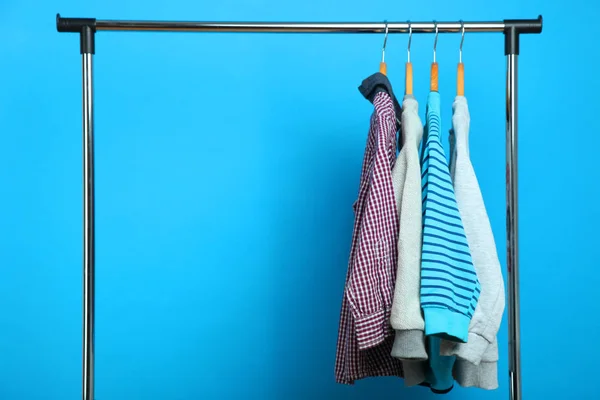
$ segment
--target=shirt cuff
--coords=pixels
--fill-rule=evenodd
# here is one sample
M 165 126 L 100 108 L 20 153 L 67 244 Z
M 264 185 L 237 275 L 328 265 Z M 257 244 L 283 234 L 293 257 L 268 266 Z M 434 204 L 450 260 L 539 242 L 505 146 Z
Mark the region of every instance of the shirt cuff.
M 356 318 L 355 323 L 355 328 L 359 350 L 364 350 L 378 345 L 384 341 L 387 335 L 388 331 L 386 328 L 386 313 L 384 309 L 371 314 L 370 314 Z

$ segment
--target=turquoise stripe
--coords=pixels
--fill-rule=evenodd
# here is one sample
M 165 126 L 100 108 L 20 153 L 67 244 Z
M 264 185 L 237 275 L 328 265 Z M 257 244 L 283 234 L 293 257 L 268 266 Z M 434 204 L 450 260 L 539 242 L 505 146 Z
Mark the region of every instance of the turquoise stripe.
M 423 250 L 427 250 L 443 252 L 443 251 L 450 252 L 459 256 L 470 256 L 469 250 L 459 246 L 453 247 L 449 246 L 445 240 L 437 240 L 430 236 L 424 237 L 423 245 Z
M 452 251 L 446 251 L 442 248 L 437 248 L 433 246 L 427 246 L 427 248 L 424 247 L 422 253 L 433 259 L 453 263 L 453 261 L 457 263 L 457 265 L 466 269 L 470 275 L 474 273 L 469 268 L 470 263 L 470 259 L 463 253 L 456 252 Z
M 447 188 L 453 192 L 454 192 L 452 183 L 450 180 L 448 175 L 444 176 L 436 171 L 428 170 L 428 181 L 431 182 L 435 182 L 435 183 L 444 187 Z
M 471 300 L 473 299 L 472 292 L 467 286 L 462 285 L 458 284 L 458 285 L 452 283 L 452 278 L 446 275 L 438 277 L 430 276 L 425 277 L 423 285 L 423 289 L 427 289 L 426 293 L 437 293 L 438 289 L 434 288 L 442 288 L 453 293 L 457 293 L 459 298 L 466 298 Z M 444 293 L 448 295 L 448 292 Z
M 458 291 L 454 290 L 451 286 L 446 285 L 434 284 L 428 284 L 422 286 L 428 289 L 432 289 L 434 291 L 445 291 L 451 293 L 458 298 L 472 302 L 469 304 L 472 304 L 473 299 L 463 295 Z
M 444 217 L 456 219 L 456 220 L 461 221 L 461 218 L 459 213 L 451 213 L 443 211 L 440 209 L 430 209 L 430 215 L 434 215 L 435 216 L 437 214 Z M 425 212 L 423 210 L 422 216 L 424 217 Z
M 470 255 L 469 247 L 464 245 L 464 243 L 458 241 L 454 241 L 446 237 L 427 232 L 423 236 L 424 243 L 443 247 L 449 250 L 453 249 L 457 252 L 462 252 L 466 253 Z
M 426 215 L 424 218 L 425 224 L 433 225 L 438 226 L 445 226 L 445 228 L 451 231 L 455 234 L 464 237 L 464 231 L 462 225 L 455 220 L 447 220 L 438 216 L 437 217 L 432 215 Z
M 462 221 L 460 217 L 459 211 L 453 206 L 439 201 L 435 199 L 430 199 L 426 202 L 429 203 L 429 209 L 427 209 L 425 204 L 423 204 L 424 209 L 423 216 L 427 213 L 431 213 L 433 211 L 442 213 L 443 212 L 449 213 L 454 215 L 454 217 L 459 219 Z M 431 204 L 435 204 L 439 206 L 438 208 L 434 209 L 431 208 Z M 423 199 L 423 203 L 425 203 L 425 199 Z
M 431 179 L 431 176 L 428 177 L 430 178 L 426 184 L 433 189 L 440 189 L 442 194 L 444 193 L 442 192 L 449 192 L 445 195 L 453 195 L 454 193 L 451 186 L 447 185 L 446 186 L 444 181 L 439 182 L 441 183 L 436 183 L 436 180 L 440 179 Z
M 447 234 L 455 241 L 466 241 L 464 234 L 459 233 L 455 232 L 451 229 L 445 225 L 439 226 L 441 224 L 431 224 L 426 220 L 427 216 L 425 216 L 424 228 L 424 232 L 427 233 Z M 464 244 L 468 247 L 467 243 Z
M 439 256 L 435 256 L 430 254 L 424 254 L 423 257 L 427 256 L 428 258 L 423 260 L 423 262 L 427 262 L 431 264 L 436 264 L 439 266 L 444 266 L 448 268 L 447 271 L 449 271 L 456 275 L 456 276 L 468 279 L 472 279 L 475 283 L 477 279 L 477 275 L 472 271 L 464 267 L 466 263 L 462 262 L 457 262 L 442 260 Z
M 426 287 L 430 284 L 445 285 L 443 286 L 454 288 L 457 290 L 460 289 L 461 291 L 462 294 L 464 290 L 466 293 L 472 293 L 471 288 L 467 287 L 455 282 L 451 279 L 444 277 L 427 276 L 423 276 L 422 279 L 423 283 L 422 285 Z M 429 282 L 427 284 L 424 282 Z
M 447 278 L 452 280 L 452 278 L 458 283 L 462 285 L 470 284 L 469 289 L 473 294 L 473 286 L 477 284 L 476 277 L 472 278 L 468 278 L 461 275 L 455 273 L 444 266 L 432 261 L 428 259 L 422 259 L 422 276 L 433 277 L 437 277 L 432 273 L 439 273 L 443 276 Z

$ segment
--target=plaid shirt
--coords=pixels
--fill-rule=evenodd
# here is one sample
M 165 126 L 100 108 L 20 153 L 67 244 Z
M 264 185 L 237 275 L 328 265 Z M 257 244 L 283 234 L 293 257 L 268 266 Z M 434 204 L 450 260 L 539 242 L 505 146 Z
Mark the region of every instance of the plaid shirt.
M 356 380 L 369 376 L 402 376 L 401 363 L 390 355 L 393 342 L 393 332 L 389 321 L 394 289 L 397 257 L 398 217 L 392 184 L 391 172 L 396 156 L 396 119 L 393 101 L 386 92 L 378 92 L 373 99 L 375 110 L 372 116 L 363 163 L 358 198 L 354 205 L 355 218 L 345 291 L 342 302 L 341 315 L 338 337 L 335 374 L 337 382 L 351 384 Z

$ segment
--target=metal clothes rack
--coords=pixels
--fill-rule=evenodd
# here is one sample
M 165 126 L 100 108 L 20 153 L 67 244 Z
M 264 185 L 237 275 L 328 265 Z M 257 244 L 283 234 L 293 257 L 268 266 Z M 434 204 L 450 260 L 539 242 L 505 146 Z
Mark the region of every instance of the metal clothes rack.
M 82 55 L 83 97 L 83 146 L 84 208 L 83 313 L 83 357 L 82 400 L 94 400 L 94 304 L 95 296 L 94 187 L 93 58 L 95 51 L 95 32 L 100 31 L 157 31 L 180 32 L 241 32 L 280 33 L 385 33 L 409 33 L 409 27 L 413 33 L 425 33 L 490 32 L 503 33 L 505 37 L 505 54 L 507 58 L 506 93 L 506 202 L 509 334 L 509 400 L 521 400 L 520 331 L 519 300 L 518 225 L 517 140 L 517 72 L 520 34 L 541 34 L 543 22 L 541 15 L 536 19 L 511 19 L 493 22 L 419 22 L 391 23 L 380 22 L 364 23 L 310 23 L 288 22 L 190 22 L 168 21 L 100 20 L 93 18 L 64 18 L 57 14 L 56 23 L 58 32 L 80 33 L 80 51 Z

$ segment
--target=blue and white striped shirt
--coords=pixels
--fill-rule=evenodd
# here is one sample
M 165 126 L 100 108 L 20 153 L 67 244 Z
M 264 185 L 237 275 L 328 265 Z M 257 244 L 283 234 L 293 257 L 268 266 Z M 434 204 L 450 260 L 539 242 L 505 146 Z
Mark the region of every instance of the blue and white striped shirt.
M 423 238 L 421 268 L 421 304 L 424 314 L 426 335 L 431 335 L 458 342 L 466 342 L 468 338 L 468 328 L 479 297 L 480 285 L 472 262 L 471 255 L 456 201 L 448 166 L 440 138 L 440 96 L 438 92 L 431 92 L 428 98 L 425 133 L 421 158 L 423 215 Z

